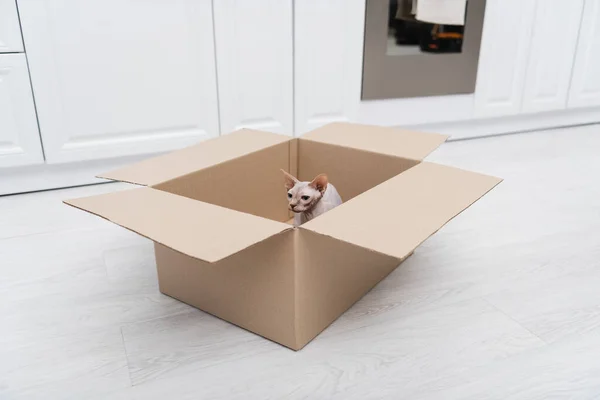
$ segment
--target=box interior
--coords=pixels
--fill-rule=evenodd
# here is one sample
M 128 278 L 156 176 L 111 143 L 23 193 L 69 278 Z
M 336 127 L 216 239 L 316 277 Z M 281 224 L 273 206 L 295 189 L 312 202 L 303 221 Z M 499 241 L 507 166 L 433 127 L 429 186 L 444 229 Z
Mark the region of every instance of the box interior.
M 287 200 L 283 177 L 280 169 L 290 172 L 302 181 L 309 181 L 321 173 L 326 173 L 331 183 L 336 187 L 344 202 L 401 173 L 418 164 L 419 161 L 324 143 L 307 140 L 300 138 L 265 148 L 249 154 L 152 186 L 157 189 L 220 206 L 281 222 L 288 222 L 291 216 L 287 207 Z

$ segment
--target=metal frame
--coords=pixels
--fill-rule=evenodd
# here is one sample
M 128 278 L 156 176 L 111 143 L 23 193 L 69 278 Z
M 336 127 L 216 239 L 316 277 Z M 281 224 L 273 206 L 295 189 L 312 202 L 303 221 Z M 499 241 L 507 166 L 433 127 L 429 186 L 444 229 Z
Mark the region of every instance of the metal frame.
M 468 0 L 467 7 L 464 41 L 461 53 L 443 54 L 427 54 L 392 56 L 387 55 L 387 47 L 389 0 L 367 0 L 366 7 L 362 94 L 362 100 L 416 97 L 455 94 L 473 93 L 475 88 L 482 31 L 485 9 L 485 0 Z

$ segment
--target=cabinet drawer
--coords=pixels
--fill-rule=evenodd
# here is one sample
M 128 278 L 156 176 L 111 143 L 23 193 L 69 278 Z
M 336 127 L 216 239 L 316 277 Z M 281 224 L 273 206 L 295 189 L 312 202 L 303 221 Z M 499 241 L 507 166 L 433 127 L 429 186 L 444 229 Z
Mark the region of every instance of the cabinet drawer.
M 20 29 L 19 22 L 15 0 L 0 0 L 0 53 L 4 53 L 23 52 L 23 46 Z

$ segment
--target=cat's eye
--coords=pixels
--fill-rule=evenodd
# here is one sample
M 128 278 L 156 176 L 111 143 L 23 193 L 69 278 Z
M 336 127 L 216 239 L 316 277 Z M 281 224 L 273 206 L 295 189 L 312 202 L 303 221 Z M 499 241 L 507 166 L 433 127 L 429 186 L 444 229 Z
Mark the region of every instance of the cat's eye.
M 305 201 L 308 200 L 309 200 L 310 197 L 305 195 L 300 198 Z
M 291 199 L 292 198 L 292 194 L 290 193 L 286 194 L 289 196 L 287 197 Z

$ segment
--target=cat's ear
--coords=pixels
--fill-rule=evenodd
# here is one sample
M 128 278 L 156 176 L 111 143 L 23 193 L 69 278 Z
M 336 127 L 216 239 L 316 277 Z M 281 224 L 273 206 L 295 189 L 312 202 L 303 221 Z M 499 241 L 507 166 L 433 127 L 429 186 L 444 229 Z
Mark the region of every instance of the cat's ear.
M 325 174 L 321 174 L 316 177 L 313 180 L 309 185 L 310 186 L 319 191 L 322 193 L 324 193 L 327 187 L 328 181 L 327 175 Z
M 292 189 L 295 185 L 295 184 L 299 182 L 298 179 L 293 176 L 282 169 L 281 168 L 281 172 L 284 174 L 285 184 L 285 188 L 288 190 Z

